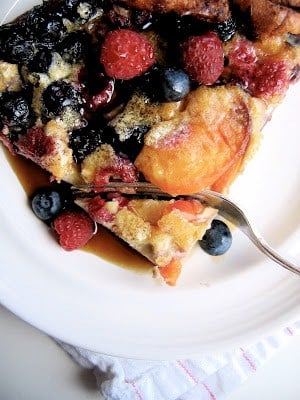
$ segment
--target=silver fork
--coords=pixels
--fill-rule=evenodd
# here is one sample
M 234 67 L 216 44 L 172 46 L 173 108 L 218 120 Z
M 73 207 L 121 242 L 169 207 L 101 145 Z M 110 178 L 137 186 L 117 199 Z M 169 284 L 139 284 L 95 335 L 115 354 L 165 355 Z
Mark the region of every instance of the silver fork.
M 145 182 L 123 183 L 125 182 L 111 182 L 107 184 L 99 186 L 91 185 L 73 186 L 72 188 L 75 195 L 82 197 L 89 195 L 95 195 L 96 191 L 105 192 L 116 192 L 124 194 L 128 196 L 143 196 L 153 198 L 163 198 L 167 199 L 178 198 L 186 198 L 199 200 L 203 204 L 214 208 L 218 210 L 219 214 L 239 228 L 254 244 L 259 250 L 275 262 L 283 267 L 296 274 L 300 275 L 300 265 L 298 266 L 285 259 L 272 248 L 259 234 L 253 227 L 244 213 L 238 205 L 222 194 L 213 191 L 207 190 L 190 195 L 173 196 L 160 190 L 160 189 L 149 183 Z

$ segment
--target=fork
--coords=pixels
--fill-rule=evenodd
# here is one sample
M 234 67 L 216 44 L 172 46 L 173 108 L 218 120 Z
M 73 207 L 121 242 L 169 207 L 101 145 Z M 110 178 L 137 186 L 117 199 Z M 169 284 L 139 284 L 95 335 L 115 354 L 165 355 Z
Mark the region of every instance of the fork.
M 217 209 L 219 214 L 236 226 L 249 238 L 258 249 L 276 263 L 296 274 L 300 275 L 300 267 L 285 259 L 272 248 L 260 235 L 250 222 L 240 207 L 231 200 L 222 194 L 209 190 L 204 190 L 199 193 L 188 195 L 173 196 L 160 190 L 160 189 L 147 182 L 135 182 L 131 183 L 117 182 L 110 182 L 103 185 L 81 185 L 72 187 L 73 194 L 80 197 L 85 197 L 88 195 L 96 195 L 100 193 L 115 192 L 121 193 L 129 197 L 140 197 L 172 199 L 180 198 L 195 199 L 207 206 Z

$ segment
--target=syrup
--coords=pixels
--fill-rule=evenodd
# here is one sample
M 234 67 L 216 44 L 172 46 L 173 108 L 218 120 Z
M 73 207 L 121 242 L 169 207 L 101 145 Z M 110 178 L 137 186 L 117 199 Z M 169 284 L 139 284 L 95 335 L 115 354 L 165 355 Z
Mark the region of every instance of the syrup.
M 91 253 L 112 263 L 116 264 L 121 267 L 143 273 L 151 271 L 153 265 L 147 260 L 139 254 L 130 248 L 124 243 L 104 228 L 99 225 L 97 233 L 81 250 Z M 4 152 L 14 172 L 17 176 L 24 190 L 29 197 L 40 187 L 49 185 L 50 174 L 48 173 L 37 166 L 31 161 L 20 156 L 14 156 L 4 147 Z

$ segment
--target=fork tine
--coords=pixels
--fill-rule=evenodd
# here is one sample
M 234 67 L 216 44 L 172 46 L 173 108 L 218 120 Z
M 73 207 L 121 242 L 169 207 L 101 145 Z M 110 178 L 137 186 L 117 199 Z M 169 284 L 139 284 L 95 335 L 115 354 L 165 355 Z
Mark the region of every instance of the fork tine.
M 204 191 L 200 193 L 191 194 L 172 195 L 168 193 L 162 191 L 157 187 L 148 182 L 135 182 L 127 183 L 118 181 L 114 182 L 110 182 L 102 185 L 96 185 L 88 184 L 84 185 L 72 186 L 73 194 L 78 195 L 92 194 L 96 195 L 100 193 L 117 192 L 128 195 L 140 195 L 153 197 L 154 196 L 167 198 L 174 199 L 179 197 L 184 198 L 195 199 L 205 204 L 213 206 L 212 204 L 215 203 L 215 208 L 220 208 L 220 200 L 213 195 L 212 196 L 213 192 L 208 191 Z
M 110 182 L 106 184 L 100 185 L 84 185 L 72 186 L 72 190 L 74 194 L 79 194 L 95 192 L 96 193 L 115 192 L 119 192 L 125 194 L 135 194 L 152 195 L 168 197 L 173 198 L 171 195 L 161 191 L 160 189 L 151 184 L 147 182 L 137 182 L 127 183 L 121 182 L 115 181 L 117 182 Z

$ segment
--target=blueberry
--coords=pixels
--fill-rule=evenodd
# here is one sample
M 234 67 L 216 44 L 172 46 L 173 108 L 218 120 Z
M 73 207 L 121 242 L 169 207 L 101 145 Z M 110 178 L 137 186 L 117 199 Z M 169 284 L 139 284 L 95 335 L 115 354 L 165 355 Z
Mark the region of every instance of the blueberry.
M 148 99 L 155 102 L 172 102 L 181 100 L 190 92 L 191 86 L 190 80 L 187 74 L 179 68 L 166 68 L 159 65 L 155 65 L 144 74 L 142 76 L 135 79 L 135 85 L 150 98 Z
M 156 24 L 156 28 L 159 32 L 159 33 L 172 40 L 183 40 L 190 36 L 195 35 L 200 35 L 204 33 L 207 29 L 207 24 L 200 19 L 193 15 L 189 15 L 181 16 L 174 12 L 170 12 L 163 15 L 159 17 Z
M 34 195 L 31 201 L 31 206 L 34 213 L 38 218 L 45 221 L 50 219 L 57 215 L 61 210 L 63 206 L 63 200 L 59 192 L 50 188 L 40 188 Z
M 217 256 L 221 255 L 228 251 L 232 243 L 232 235 L 227 225 L 223 222 L 219 220 L 213 220 L 210 228 L 206 232 L 202 239 L 199 242 L 201 248 L 210 255 Z
M 99 146 L 104 143 L 106 143 L 104 136 L 103 130 L 99 129 L 93 129 L 87 126 L 83 128 L 75 130 L 70 133 L 69 140 L 69 146 L 72 150 L 73 154 L 73 158 L 76 163 L 80 163 Z
M 61 39 L 63 35 L 66 31 L 66 29 L 63 23 L 63 20 L 60 14 L 56 12 L 50 12 L 44 5 L 35 7 L 30 11 L 29 11 L 22 22 L 28 38 L 32 38 L 45 44 L 52 46 Z
M 11 128 L 11 130 L 18 131 L 28 128 L 32 125 L 33 121 L 33 113 L 28 99 L 23 92 L 7 92 L 2 94 L 2 96 L 0 99 L 0 116 L 3 124 L 4 124 Z
M 3 45 L 3 48 L 5 52 L 4 60 L 13 63 L 25 64 L 34 56 L 35 46 L 32 40 L 25 37 L 22 31 L 18 30 L 17 26 L 11 33 L 9 37 L 8 37 Z
M 160 73 L 162 94 L 162 100 L 169 102 L 182 100 L 190 91 L 190 81 L 188 76 L 183 70 L 169 68 L 164 70 Z
M 136 87 L 141 91 L 146 94 L 146 95 L 150 100 L 155 102 L 160 101 L 161 93 L 161 75 L 163 70 L 161 66 L 155 64 L 147 71 L 142 75 L 126 82 L 125 86 L 122 91 L 133 91 Z M 132 85 L 132 88 L 128 88 L 128 85 Z
M 211 28 L 219 37 L 223 42 L 230 40 L 236 32 L 237 29 L 236 20 L 230 17 L 227 20 L 213 24 Z
M 117 146 L 115 146 L 117 151 L 121 152 L 128 156 L 131 161 L 134 161 L 137 156 L 140 152 L 144 144 L 144 137 L 150 128 L 146 125 L 137 125 L 131 129 L 130 133 L 125 141 L 119 142 Z
M 133 129 L 129 138 L 125 141 L 120 142 L 119 136 L 112 127 L 106 126 L 104 128 L 94 125 L 88 125 L 83 128 L 77 129 L 72 131 L 69 136 L 69 146 L 72 150 L 73 154 L 73 158 L 76 163 L 80 163 L 90 154 L 103 144 L 108 144 L 112 146 L 117 153 L 123 153 L 131 159 L 134 160 L 141 149 L 143 145 L 143 139 L 144 135 L 149 129 L 149 127 L 143 126 L 138 126 Z
M 61 41 L 57 47 L 57 51 L 67 63 L 76 63 L 84 59 L 85 59 L 87 53 L 90 46 L 90 39 L 89 35 L 83 32 L 71 32 Z
M 144 10 L 133 9 L 132 12 L 132 16 L 133 24 L 140 30 L 145 30 L 151 27 L 152 27 L 153 21 L 153 15 L 150 13 Z
M 0 59 L 5 61 L 9 61 L 9 55 L 7 49 L 6 44 L 8 40 L 11 36 L 13 34 L 14 28 L 12 24 L 8 24 L 0 27 Z
M 47 13 L 46 13 L 44 8 L 41 4 L 37 6 L 33 7 L 29 12 L 24 15 L 21 21 L 21 22 L 25 29 L 28 36 L 32 36 L 34 34 L 38 34 L 39 30 L 39 27 L 45 23 L 47 17 Z
M 33 58 L 27 65 L 29 71 L 32 72 L 47 73 L 52 62 L 52 53 L 47 50 L 48 49 L 44 49 L 39 51 L 38 51 Z
M 294 34 L 288 33 L 287 35 L 286 42 L 293 47 L 300 47 L 300 34 Z
M 77 8 L 80 1 L 81 0 L 64 0 L 62 4 L 63 15 L 70 20 L 73 21 L 78 17 L 77 12 Z
M 43 42 L 46 42 L 51 43 L 59 41 L 63 36 L 63 35 L 66 31 L 66 29 L 61 18 L 59 16 L 55 15 L 50 15 L 52 16 L 48 16 L 48 17 L 44 23 L 40 25 L 39 30 L 39 35 Z
M 60 115 L 68 106 L 75 110 L 79 112 L 82 108 L 83 100 L 81 95 L 79 91 L 71 84 L 64 81 L 55 81 L 47 87 L 43 93 L 43 101 L 44 107 L 43 112 L 45 116 L 51 118 Z

